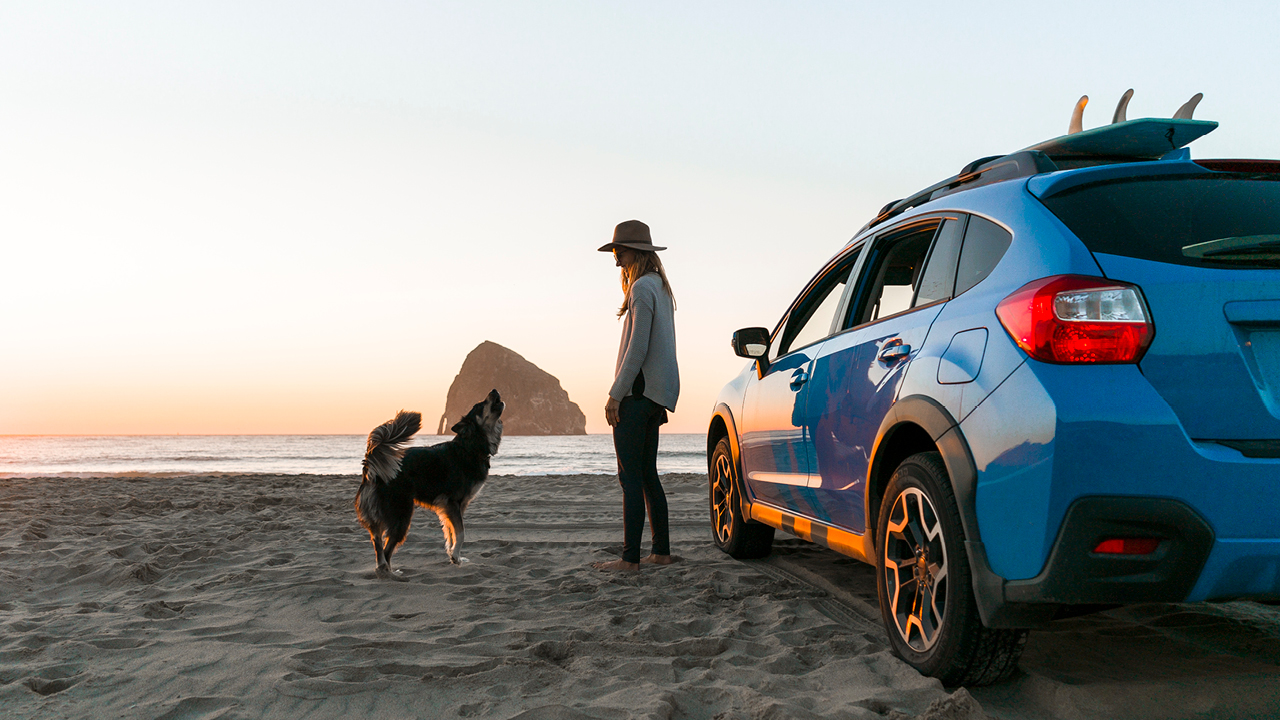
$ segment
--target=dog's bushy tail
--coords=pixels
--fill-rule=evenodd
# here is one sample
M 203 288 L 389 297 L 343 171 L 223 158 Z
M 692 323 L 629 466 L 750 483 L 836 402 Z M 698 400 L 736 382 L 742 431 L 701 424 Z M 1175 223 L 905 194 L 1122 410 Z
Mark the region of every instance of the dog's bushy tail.
M 364 478 L 375 481 L 388 482 L 395 478 L 399 472 L 405 449 L 405 445 L 409 440 L 421 427 L 421 413 L 401 410 L 393 419 L 375 428 L 368 437 L 366 453 L 363 463 Z

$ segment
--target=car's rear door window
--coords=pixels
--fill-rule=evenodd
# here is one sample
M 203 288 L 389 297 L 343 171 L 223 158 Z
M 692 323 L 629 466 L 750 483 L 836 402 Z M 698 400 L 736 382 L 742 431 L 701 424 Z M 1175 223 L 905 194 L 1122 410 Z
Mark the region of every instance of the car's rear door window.
M 876 321 L 911 309 L 930 245 L 941 223 L 941 219 L 931 219 L 923 223 L 915 223 L 901 230 L 896 229 L 876 239 L 871 249 L 859 291 L 861 295 L 859 302 L 852 302 L 844 327 L 852 327 Z

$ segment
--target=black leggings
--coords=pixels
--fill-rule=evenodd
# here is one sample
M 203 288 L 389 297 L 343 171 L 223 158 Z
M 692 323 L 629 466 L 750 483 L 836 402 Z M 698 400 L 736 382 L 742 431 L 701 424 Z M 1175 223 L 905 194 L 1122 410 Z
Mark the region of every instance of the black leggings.
M 660 555 L 670 555 L 667 502 L 656 468 L 659 433 L 659 426 L 667 421 L 666 410 L 654 401 L 637 394 L 626 396 L 620 403 L 619 421 L 613 428 L 619 479 L 623 492 L 624 538 L 622 561 L 639 563 L 641 537 L 647 508 L 652 535 L 652 553 Z

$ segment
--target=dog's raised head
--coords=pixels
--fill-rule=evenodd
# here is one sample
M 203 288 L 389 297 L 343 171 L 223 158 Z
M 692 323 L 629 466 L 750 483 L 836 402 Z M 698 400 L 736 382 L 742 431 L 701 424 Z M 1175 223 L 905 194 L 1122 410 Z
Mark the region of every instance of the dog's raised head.
M 450 428 L 462 442 L 479 441 L 485 444 L 490 455 L 496 454 L 501 440 L 502 424 L 500 417 L 505 407 L 497 390 L 493 389 L 484 400 L 474 405 L 470 412 Z

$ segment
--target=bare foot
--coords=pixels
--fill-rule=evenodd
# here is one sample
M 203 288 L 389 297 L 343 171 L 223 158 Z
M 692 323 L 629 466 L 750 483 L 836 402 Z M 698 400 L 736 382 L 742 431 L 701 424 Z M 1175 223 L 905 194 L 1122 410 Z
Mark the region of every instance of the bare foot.
M 599 570 L 605 571 L 638 572 L 640 568 L 638 563 L 631 563 L 620 559 L 612 561 L 593 563 L 592 567 Z
M 682 561 L 681 557 L 673 555 L 665 555 L 651 554 L 640 560 L 641 564 L 669 565 Z

